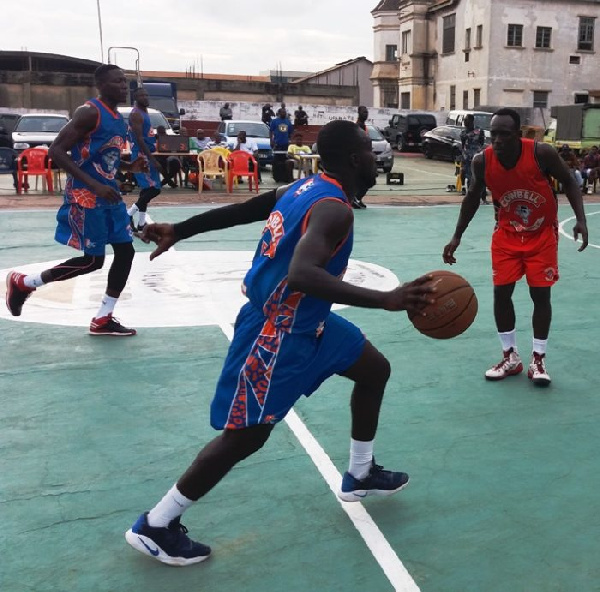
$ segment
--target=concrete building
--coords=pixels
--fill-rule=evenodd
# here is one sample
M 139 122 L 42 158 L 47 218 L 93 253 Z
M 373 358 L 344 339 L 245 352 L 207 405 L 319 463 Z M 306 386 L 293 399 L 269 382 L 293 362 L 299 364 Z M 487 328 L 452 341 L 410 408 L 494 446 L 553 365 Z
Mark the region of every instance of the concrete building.
M 600 88 L 600 40 L 596 39 L 595 29 L 600 13 L 600 0 L 381 0 L 372 12 L 374 23 L 374 63 L 372 76 L 375 106 L 440 111 L 455 109 L 474 109 L 493 106 L 515 107 L 534 113 L 537 109 L 543 118 L 551 106 L 592 101 Z

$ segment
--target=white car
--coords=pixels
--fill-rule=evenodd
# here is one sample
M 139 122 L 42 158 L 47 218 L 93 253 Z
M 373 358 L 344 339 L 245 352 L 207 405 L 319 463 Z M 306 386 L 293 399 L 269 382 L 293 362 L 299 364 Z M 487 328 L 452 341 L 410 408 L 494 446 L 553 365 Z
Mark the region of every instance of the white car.
M 392 170 L 394 162 L 394 155 L 390 144 L 383 135 L 379 129 L 371 125 L 367 125 L 367 130 L 372 143 L 372 149 L 375 156 L 378 168 L 382 168 L 386 174 Z
M 21 115 L 12 133 L 13 148 L 19 152 L 29 148 L 33 148 L 42 146 L 47 147 L 54 141 L 63 127 L 68 123 L 69 119 L 66 115 L 61 114 L 43 113 L 29 113 Z
M 176 135 L 168 121 L 162 112 L 152 108 L 148 108 L 147 110 L 150 120 L 151 126 L 156 130 L 160 126 L 164 127 L 167 135 Z M 122 115 L 127 126 L 129 122 L 129 117 L 133 108 L 130 106 L 128 107 L 117 107 L 118 112 Z
M 216 132 L 226 137 L 228 148 L 232 151 L 237 141 L 237 137 L 240 131 L 246 131 L 247 138 L 254 140 L 257 144 L 258 150 L 257 160 L 260 167 L 264 168 L 266 164 L 271 164 L 273 161 L 273 152 L 270 141 L 270 131 L 268 126 L 264 123 L 260 121 L 244 120 L 224 120 L 218 126 Z

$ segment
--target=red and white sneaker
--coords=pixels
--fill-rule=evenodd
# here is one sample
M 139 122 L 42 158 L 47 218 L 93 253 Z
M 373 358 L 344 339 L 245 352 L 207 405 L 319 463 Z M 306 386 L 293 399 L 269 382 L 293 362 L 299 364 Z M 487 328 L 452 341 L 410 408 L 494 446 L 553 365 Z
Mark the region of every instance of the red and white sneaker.
M 538 386 L 547 386 L 550 384 L 551 380 L 545 368 L 545 354 L 540 354 L 536 352 L 533 352 L 532 359 L 528 369 L 528 378 L 531 379 L 534 384 Z
M 516 351 L 512 348 L 503 352 L 503 360 L 485 372 L 485 377 L 487 380 L 496 381 L 501 380 L 509 376 L 513 376 L 519 374 L 523 371 L 523 365 L 520 357 Z
M 109 313 L 107 316 L 92 319 L 90 324 L 89 333 L 93 335 L 124 336 L 133 336 L 137 333 L 135 329 L 125 327 Z
M 20 316 L 21 314 L 23 305 L 35 289 L 27 287 L 24 283 L 25 275 L 11 270 L 6 277 L 6 306 L 13 316 Z

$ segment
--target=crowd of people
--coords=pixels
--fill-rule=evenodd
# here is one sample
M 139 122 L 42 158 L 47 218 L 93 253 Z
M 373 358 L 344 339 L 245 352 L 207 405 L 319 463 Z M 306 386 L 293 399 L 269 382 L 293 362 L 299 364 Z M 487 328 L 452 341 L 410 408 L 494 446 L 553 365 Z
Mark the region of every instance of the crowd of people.
M 561 157 L 565 162 L 578 185 L 584 193 L 591 193 L 595 190 L 597 182 L 600 177 L 600 155 L 598 147 L 594 145 L 588 150 L 582 150 L 578 157 L 568 144 L 564 144 L 558 151 Z

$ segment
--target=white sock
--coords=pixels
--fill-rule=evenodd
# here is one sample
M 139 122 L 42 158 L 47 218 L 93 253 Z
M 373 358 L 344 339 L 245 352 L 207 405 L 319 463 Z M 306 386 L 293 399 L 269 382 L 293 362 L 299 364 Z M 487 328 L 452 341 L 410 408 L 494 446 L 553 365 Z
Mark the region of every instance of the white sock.
M 148 524 L 152 527 L 167 527 L 172 520 L 182 515 L 194 502 L 181 494 L 175 484 L 161 500 L 149 513 L 147 517 Z
M 533 352 L 537 353 L 542 355 L 546 353 L 547 345 L 548 340 L 546 338 L 545 340 L 533 338 Z
M 106 316 L 110 313 L 111 315 L 114 310 L 116 304 L 119 298 L 114 298 L 109 296 L 105 294 L 102 299 L 102 303 L 100 308 L 98 312 L 94 318 L 101 318 Z
M 509 351 L 512 347 L 514 351 L 517 352 L 516 341 L 516 328 L 511 331 L 507 332 L 499 332 L 498 334 L 502 345 L 503 351 Z
M 41 274 L 35 274 L 27 275 L 23 280 L 25 286 L 29 288 L 37 288 L 45 284 L 42 279 Z
M 349 467 L 348 472 L 357 479 L 363 479 L 367 476 L 372 465 L 374 442 L 372 441 L 365 442 L 352 439 L 351 441 Z
M 139 211 L 138 206 L 134 203 L 127 211 L 127 213 L 130 217 L 135 215 L 135 213 Z
M 139 212 L 138 221 L 138 226 L 142 226 L 145 224 L 146 216 L 146 212 Z

